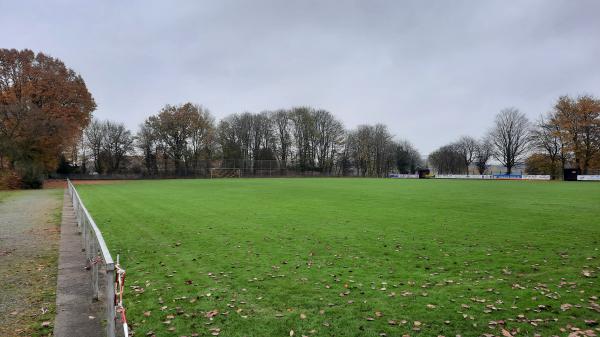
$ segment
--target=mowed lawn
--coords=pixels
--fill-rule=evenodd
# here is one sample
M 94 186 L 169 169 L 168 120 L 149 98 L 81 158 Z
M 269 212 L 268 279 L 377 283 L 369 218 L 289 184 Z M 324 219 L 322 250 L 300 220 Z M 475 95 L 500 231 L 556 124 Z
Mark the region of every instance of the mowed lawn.
M 320 179 L 230 179 L 140 181 L 103 185 L 80 185 L 78 191 L 104 234 L 113 255 L 119 254 L 127 273 L 126 307 L 136 336 L 292 336 L 453 336 L 502 335 L 533 336 L 566 335 L 575 328 L 598 331 L 600 312 L 600 183 L 359 179 Z

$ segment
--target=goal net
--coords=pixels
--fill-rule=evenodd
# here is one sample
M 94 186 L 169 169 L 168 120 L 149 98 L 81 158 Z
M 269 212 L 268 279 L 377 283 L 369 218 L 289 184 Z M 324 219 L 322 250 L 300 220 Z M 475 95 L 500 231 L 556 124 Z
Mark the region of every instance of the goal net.
M 211 179 L 214 178 L 240 178 L 241 176 L 241 170 L 238 168 L 211 168 L 210 171 L 210 175 Z

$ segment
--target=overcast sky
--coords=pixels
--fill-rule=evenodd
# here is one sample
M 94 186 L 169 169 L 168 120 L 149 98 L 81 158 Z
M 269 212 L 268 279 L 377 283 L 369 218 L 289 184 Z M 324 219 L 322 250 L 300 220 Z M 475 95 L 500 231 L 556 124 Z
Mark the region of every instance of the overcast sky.
M 463 135 L 482 136 L 490 126 L 496 113 L 504 107 L 517 107 L 532 119 L 549 110 L 559 95 L 588 93 L 600 96 L 600 0 L 486 1 L 305 1 L 75 1 L 18 1 L 0 0 L 0 47 L 42 51 L 59 58 L 83 76 L 98 105 L 95 117 L 123 122 L 133 130 L 148 116 L 159 111 L 163 105 L 189 101 L 204 105 L 218 118 L 234 113 L 309 105 L 331 111 L 349 128 L 362 124 L 385 123 L 398 138 L 408 139 L 425 155 L 436 148 Z

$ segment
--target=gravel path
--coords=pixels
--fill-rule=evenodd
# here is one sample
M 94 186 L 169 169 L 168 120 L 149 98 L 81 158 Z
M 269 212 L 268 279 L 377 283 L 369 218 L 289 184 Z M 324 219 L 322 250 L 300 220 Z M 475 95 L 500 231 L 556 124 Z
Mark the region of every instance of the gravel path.
M 0 203 L 0 286 L 0 336 L 45 336 L 52 333 L 52 324 L 55 313 L 55 300 L 60 217 L 62 202 L 63 190 L 32 190 L 30 191 L 1 192 Z
M 86 261 L 85 253 L 82 252 L 82 237 L 78 230 L 75 215 L 70 197 L 65 189 L 63 205 L 59 257 L 58 267 L 57 308 L 54 330 L 54 337 L 103 337 L 106 329 L 101 326 L 102 319 L 105 315 L 106 297 L 99 301 L 94 301 L 90 281 L 91 271 L 84 268 Z

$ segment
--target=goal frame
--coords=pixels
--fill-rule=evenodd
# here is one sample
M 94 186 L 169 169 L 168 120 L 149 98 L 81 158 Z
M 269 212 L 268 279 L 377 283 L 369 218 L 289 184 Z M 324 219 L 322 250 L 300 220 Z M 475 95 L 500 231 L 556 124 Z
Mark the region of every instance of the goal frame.
M 242 176 L 242 174 L 241 169 L 237 168 L 210 168 L 210 179 L 223 178 L 228 178 L 226 177 L 215 177 L 214 171 L 233 171 L 235 172 L 233 178 L 241 178 Z

